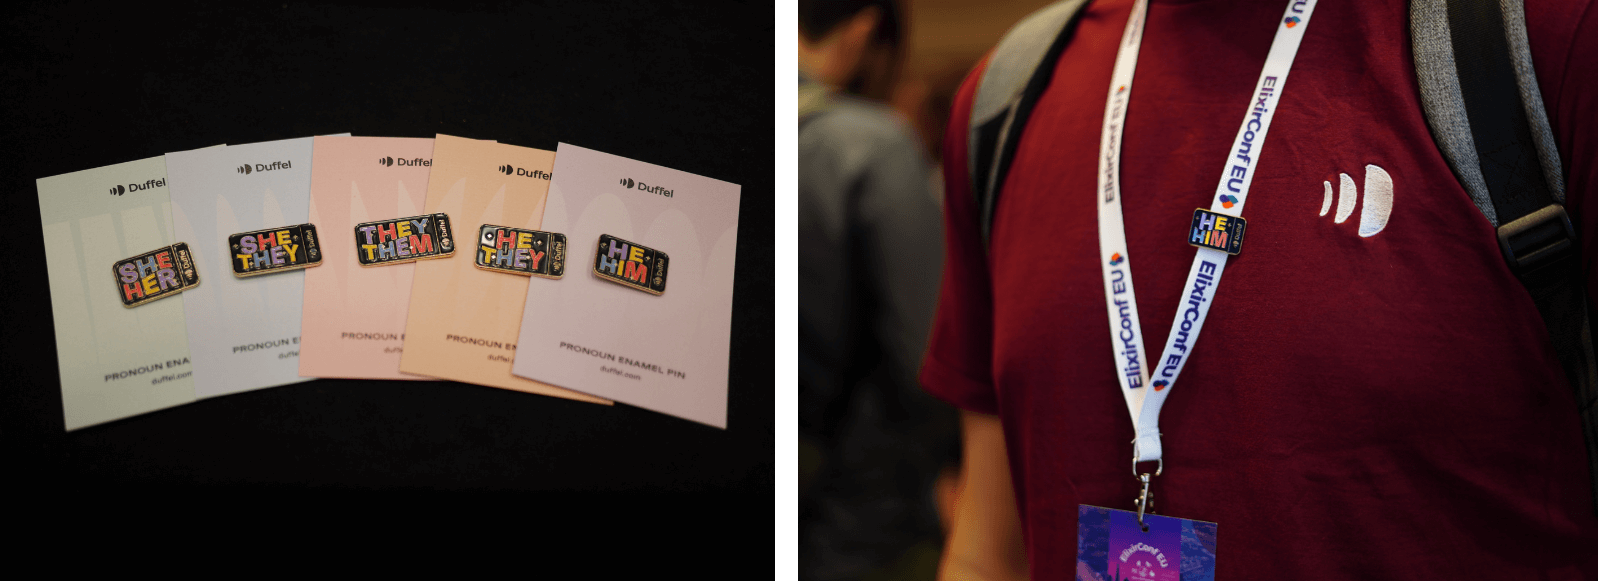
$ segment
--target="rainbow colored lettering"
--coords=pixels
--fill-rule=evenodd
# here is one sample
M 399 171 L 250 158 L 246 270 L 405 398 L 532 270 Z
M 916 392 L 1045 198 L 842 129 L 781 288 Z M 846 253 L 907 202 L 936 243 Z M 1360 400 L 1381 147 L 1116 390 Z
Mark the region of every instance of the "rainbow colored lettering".
M 480 269 L 557 279 L 563 277 L 566 254 L 566 238 L 564 234 L 504 227 L 484 224 L 480 227 L 479 245 L 475 263 Z
M 448 216 L 442 213 L 357 224 L 354 231 L 358 262 L 363 266 L 388 265 L 453 255 L 454 248 Z
M 124 306 L 129 308 L 173 295 L 197 286 L 200 282 L 191 253 L 186 243 L 178 243 L 115 262 L 113 270 L 119 290 L 119 296 Z
M 666 286 L 666 276 L 669 259 L 665 253 L 601 233 L 595 258 L 594 273 L 601 278 L 653 294 L 662 295 Z
M 314 225 L 303 224 L 230 235 L 229 242 L 232 258 L 232 270 L 236 277 L 247 277 L 320 265 L 322 258 Z
M 1235 255 L 1240 252 L 1247 221 L 1240 217 L 1225 215 L 1200 208 L 1195 210 L 1192 222 L 1189 241 L 1191 245 L 1211 248 Z

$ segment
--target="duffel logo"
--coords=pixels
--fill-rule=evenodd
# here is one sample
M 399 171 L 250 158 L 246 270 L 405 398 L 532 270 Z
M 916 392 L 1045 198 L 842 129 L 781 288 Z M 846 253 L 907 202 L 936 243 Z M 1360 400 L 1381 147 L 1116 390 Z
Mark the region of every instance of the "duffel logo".
M 165 183 L 164 179 L 151 179 L 142 184 L 136 183 L 127 184 L 125 187 L 122 185 L 116 185 L 108 189 L 111 196 L 121 196 L 130 191 L 134 192 L 151 189 L 157 187 L 164 187 Z
M 276 161 L 269 164 L 254 164 L 252 169 L 252 164 L 246 164 L 239 166 L 236 170 L 237 173 L 248 175 L 254 172 L 264 172 L 285 169 L 292 169 L 292 161 Z
M 1340 184 L 1338 189 L 1337 204 L 1334 216 L 1334 224 L 1342 224 L 1350 218 L 1358 202 L 1363 201 L 1358 231 L 1360 237 L 1372 237 L 1385 229 L 1392 210 L 1394 187 L 1392 178 L 1384 169 L 1374 165 L 1366 165 L 1362 197 L 1352 177 L 1345 173 L 1338 173 Z M 1323 202 L 1318 215 L 1325 217 L 1332 209 L 1333 191 L 1330 181 L 1323 181 Z
M 629 178 L 622 178 L 619 183 L 625 188 L 632 189 L 659 195 L 669 198 L 674 197 L 674 191 L 661 186 L 651 186 L 642 182 L 636 182 Z
M 421 158 L 414 158 L 410 159 L 389 157 L 385 156 L 378 159 L 378 164 L 384 167 L 403 166 L 401 167 L 412 166 L 431 166 L 431 159 Z
M 507 175 L 515 175 L 546 180 L 550 180 L 552 176 L 550 173 L 540 170 L 527 170 L 510 165 L 503 165 L 498 167 L 498 171 Z

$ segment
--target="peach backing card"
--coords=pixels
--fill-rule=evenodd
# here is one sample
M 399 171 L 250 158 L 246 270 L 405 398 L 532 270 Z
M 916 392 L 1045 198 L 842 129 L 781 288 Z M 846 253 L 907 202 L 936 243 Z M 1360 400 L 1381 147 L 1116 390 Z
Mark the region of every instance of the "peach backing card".
M 540 230 L 555 152 L 440 135 L 434 141 L 433 164 L 423 213 L 444 212 L 450 217 L 458 250 L 450 258 L 416 262 L 400 367 L 403 372 L 608 405 L 609 400 L 514 376 L 511 369 L 529 283 L 558 284 L 563 281 L 535 278 L 479 269 L 474 264 L 475 235 L 482 224 Z

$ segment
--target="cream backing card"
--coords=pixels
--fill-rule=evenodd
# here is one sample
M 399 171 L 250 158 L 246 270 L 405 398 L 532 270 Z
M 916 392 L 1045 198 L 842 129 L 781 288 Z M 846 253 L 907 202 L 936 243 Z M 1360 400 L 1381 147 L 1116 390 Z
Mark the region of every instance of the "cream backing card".
M 65 424 L 68 431 L 195 401 L 192 370 L 184 316 L 184 292 L 135 307 L 124 307 L 111 269 L 114 262 L 178 242 L 173 230 L 165 158 L 156 157 L 37 179 Z M 201 286 L 226 273 L 201 270 Z

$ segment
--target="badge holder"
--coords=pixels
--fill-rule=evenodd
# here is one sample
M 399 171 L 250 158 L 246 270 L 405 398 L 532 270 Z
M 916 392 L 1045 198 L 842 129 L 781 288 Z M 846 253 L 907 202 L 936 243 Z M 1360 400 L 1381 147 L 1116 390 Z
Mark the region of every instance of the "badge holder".
M 1178 581 L 1184 577 L 1182 573 L 1197 574 L 1194 578 L 1213 578 L 1216 560 L 1216 523 L 1146 514 L 1145 522 L 1139 523 L 1137 513 L 1088 505 L 1079 505 L 1078 520 L 1078 543 L 1076 571 L 1090 571 L 1097 577 L 1079 577 L 1139 581 Z

